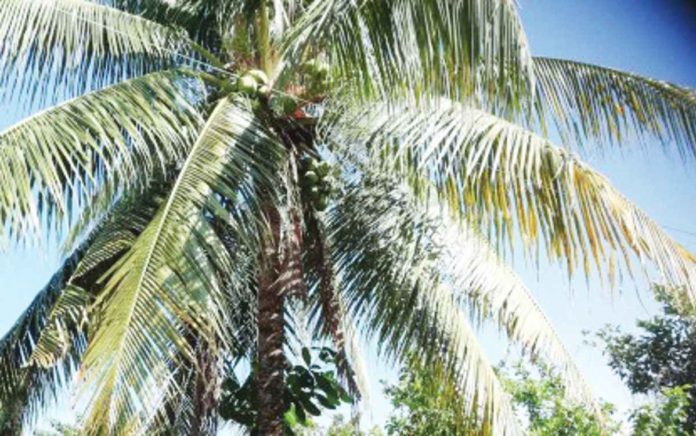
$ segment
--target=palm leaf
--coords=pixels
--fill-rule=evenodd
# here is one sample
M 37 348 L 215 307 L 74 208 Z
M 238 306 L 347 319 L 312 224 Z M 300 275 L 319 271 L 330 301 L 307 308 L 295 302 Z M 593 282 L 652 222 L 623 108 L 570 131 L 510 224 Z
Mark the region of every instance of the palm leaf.
M 521 345 L 524 350 L 534 356 L 541 356 L 558 370 L 570 396 L 591 407 L 601 417 L 600 410 L 587 384 L 572 358 L 556 333 L 554 327 L 536 302 L 532 294 L 511 269 L 502 263 L 485 239 L 464 223 L 453 222 L 446 211 L 442 211 L 436 204 L 426 207 L 404 186 L 400 187 L 382 175 L 382 179 L 372 177 L 368 180 L 375 185 L 361 195 L 365 204 L 385 201 L 395 195 L 401 210 L 397 212 L 390 212 L 382 231 L 391 234 L 400 229 L 411 227 L 418 229 L 420 236 L 418 250 L 429 250 L 428 256 L 432 258 L 440 274 L 453 291 L 459 303 L 471 308 L 482 317 L 492 317 L 500 327 L 504 329 L 511 340 Z M 377 194 L 379 186 L 386 194 Z
M 87 89 L 97 87 L 170 66 L 178 60 L 174 54 L 187 45 L 186 36 L 172 29 L 103 5 L 84 0 L 3 0 L 0 4 L 0 84 L 6 92 L 5 98 L 28 96 L 30 101 L 46 100 L 50 103 L 63 92 L 73 95 L 78 95 Z
M 175 27 L 185 30 L 191 39 L 209 49 L 215 50 L 220 48 L 223 36 L 226 36 L 224 30 L 234 19 L 236 15 L 248 11 L 253 3 L 248 1 L 208 0 L 179 0 L 175 2 L 169 2 L 158 0 L 111 0 L 112 6 L 165 26 Z
M 43 331 L 47 327 L 52 309 L 59 298 L 76 265 L 81 253 L 77 252 L 64 262 L 62 266 L 51 279 L 46 287 L 41 290 L 19 319 L 0 342 L 0 404 L 14 404 L 13 411 L 25 420 L 36 416 L 39 411 L 53 399 L 61 389 L 71 372 L 70 367 L 76 364 L 79 354 L 79 347 L 69 347 L 74 351 L 64 355 L 64 364 L 59 367 L 48 369 L 33 366 L 25 367 Z
M 533 67 L 526 39 L 514 2 L 507 0 L 327 0 L 313 2 L 288 33 L 285 44 L 288 57 L 298 61 L 308 51 L 326 51 L 345 83 L 353 83 L 361 94 L 387 94 L 408 92 L 417 95 L 447 95 L 456 100 L 469 99 L 475 92 L 482 91 L 491 96 L 495 89 L 504 90 L 507 84 L 516 90 L 515 97 L 531 92 L 532 88 Z
M 48 315 L 45 328 L 43 329 L 28 361 L 28 365 L 36 365 L 43 368 L 50 368 L 55 365 L 57 360 L 64 358 L 72 344 L 74 336 L 79 335 L 87 325 L 87 310 L 92 296 L 82 288 L 72 285 L 67 285 L 62 291 Z
M 464 218 L 484 227 L 500 241 L 514 242 L 516 230 L 527 245 L 543 242 L 552 258 L 565 260 L 569 273 L 573 274 L 579 265 L 589 276 L 593 260 L 597 270 L 613 284 L 615 279 L 617 259 L 622 259 L 630 272 L 636 256 L 641 264 L 649 260 L 666 282 L 679 286 L 678 292 L 686 292 L 691 300 L 696 300 L 696 257 L 670 238 L 655 222 L 617 191 L 606 179 L 566 150 L 523 128 L 479 110 L 468 108 L 442 100 L 437 107 L 376 106 L 355 116 L 345 116 L 329 131 L 344 135 L 346 140 L 366 144 L 388 169 L 410 175 L 416 187 L 423 176 L 435 183 L 435 194 Z
M 230 259 L 221 240 L 217 237 L 202 213 L 207 198 L 215 192 L 226 194 L 228 198 L 254 200 L 254 181 L 271 181 L 283 148 L 269 136 L 247 109 L 229 100 L 224 100 L 217 105 L 188 155 L 164 204 L 130 249 L 107 274 L 105 288 L 97 303 L 99 318 L 82 363 L 88 382 L 85 390 L 92 393 L 86 427 L 87 432 L 99 432 L 106 429 L 122 429 L 140 413 L 150 416 L 171 379 L 171 369 L 178 366 L 174 360 L 180 356 L 191 360 L 191 346 L 181 339 L 190 330 L 196 337 L 213 339 L 220 334 L 224 314 L 217 313 L 216 308 L 223 307 L 222 285 L 217 278 L 231 270 Z
M 397 194 L 379 195 L 374 181 L 367 181 L 349 189 L 339 200 L 327 219 L 327 228 L 330 235 L 332 258 L 340 281 L 339 286 L 347 307 L 362 333 L 376 336 L 381 351 L 389 358 L 404 360 L 414 354 L 424 362 L 442 359 L 461 394 L 463 413 L 477 419 L 485 434 L 515 434 L 522 433 L 507 395 L 481 349 L 456 296 L 437 268 L 437 248 L 433 244 L 426 226 L 411 220 L 403 197 Z
M 144 179 L 155 170 L 160 170 L 184 153 L 198 129 L 200 117 L 195 107 L 187 101 L 201 88 L 195 88 L 189 78 L 180 71 L 153 74 L 130 80 L 67 102 L 37 114 L 14 125 L 0 133 L 0 207 L 0 240 L 7 230 L 14 236 L 21 236 L 33 231 L 37 232 L 43 220 L 47 219 L 50 224 L 58 224 L 61 218 L 70 217 L 74 200 L 81 202 L 104 183 L 114 183 L 118 186 L 131 186 Z
M 36 417 L 55 397 L 71 376 L 81 360 L 86 344 L 88 333 L 82 324 L 88 312 L 88 304 L 101 289 L 96 281 L 123 253 L 148 224 L 161 201 L 162 186 L 158 185 L 143 192 L 120 200 L 85 238 L 84 242 L 75 248 L 59 270 L 0 343 L 0 403 L 11 403 L 15 412 L 23 417 L 25 422 Z
M 538 82 L 539 97 L 543 113 L 550 115 L 561 132 L 567 137 L 574 137 L 581 143 L 594 139 L 611 143 L 620 143 L 633 135 L 643 139 L 648 135 L 660 139 L 666 148 L 672 144 L 676 146 L 681 157 L 696 158 L 696 93 L 691 89 L 617 70 L 567 60 L 544 58 L 534 58 L 535 71 Z
M 492 317 L 500 327 L 504 329 L 511 340 L 521 345 L 524 351 L 529 352 L 532 357 L 541 356 L 558 370 L 569 397 L 589 406 L 602 421 L 601 409 L 597 403 L 588 384 L 577 367 L 574 360 L 557 334 L 553 325 L 539 305 L 531 292 L 511 269 L 502 263 L 487 241 L 470 227 L 463 223 L 449 222 L 445 214 L 439 214 L 441 224 L 438 231 L 440 243 L 443 250 L 440 257 L 442 263 L 441 270 L 448 279 L 451 286 L 463 294 L 471 307 L 482 317 Z

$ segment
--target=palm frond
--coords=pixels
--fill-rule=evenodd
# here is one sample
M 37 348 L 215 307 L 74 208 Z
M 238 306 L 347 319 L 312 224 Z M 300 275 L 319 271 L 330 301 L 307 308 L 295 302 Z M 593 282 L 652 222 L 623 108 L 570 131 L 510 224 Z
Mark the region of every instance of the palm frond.
M 658 225 L 613 187 L 608 180 L 566 150 L 523 128 L 479 110 L 471 109 L 442 100 L 437 107 L 377 106 L 354 116 L 344 116 L 333 128 L 333 134 L 342 133 L 349 142 L 367 144 L 373 154 L 389 169 L 412 176 L 415 187 L 422 176 L 436 184 L 435 195 L 466 220 L 473 221 L 502 242 L 513 244 L 517 230 L 527 245 L 543 242 L 552 259 L 564 259 L 570 275 L 580 266 L 587 275 L 591 274 L 593 260 L 597 271 L 614 284 L 617 264 L 622 258 L 630 274 L 636 256 L 642 265 L 648 260 L 665 281 L 696 301 L 696 257 L 670 238 Z
M 502 262 L 492 248 L 484 238 L 464 223 L 452 222 L 441 212 L 438 216 L 441 222 L 438 232 L 443 252 L 440 257 L 442 263 L 441 270 L 454 290 L 461 292 L 474 312 L 485 318 L 492 317 L 498 325 L 506 331 L 508 337 L 522 346 L 523 350 L 530 353 L 532 357 L 541 356 L 558 371 L 569 396 L 582 404 L 589 405 L 602 420 L 601 410 L 594 397 L 592 391 L 556 332 L 554 327 L 530 291 L 513 271 Z
M 336 354 L 336 365 L 338 374 L 348 391 L 359 397 L 363 392 L 367 393 L 364 374 L 358 374 L 355 370 L 355 364 L 360 364 L 360 360 L 355 360 L 357 344 L 350 334 L 353 323 L 345 309 L 342 305 L 341 296 L 338 292 L 326 232 L 322 223 L 315 215 L 313 211 L 307 211 L 305 220 L 307 228 L 305 257 L 307 261 L 307 275 L 310 284 L 309 289 L 310 310 L 309 318 L 315 326 L 315 336 L 331 340 Z
M 224 315 L 216 310 L 223 306 L 222 284 L 217 277 L 229 275 L 219 273 L 231 270 L 229 255 L 202 212 L 208 198 L 214 193 L 221 193 L 236 201 L 243 197 L 245 204 L 255 201 L 256 183 L 263 181 L 267 188 L 271 186 L 283 148 L 263 128 L 248 109 L 226 99 L 217 105 L 188 155 L 166 200 L 152 221 L 138 237 L 131 248 L 107 274 L 104 291 L 97 301 L 98 320 L 83 360 L 83 367 L 88 383 L 85 387 L 91 394 L 90 409 L 85 425 L 88 432 L 98 432 L 110 429 L 122 429 L 139 414 L 154 414 L 158 400 L 172 380 L 171 369 L 177 367 L 176 358 L 192 359 L 190 345 L 181 339 L 188 331 L 198 338 L 219 338 Z
M 80 363 L 88 338 L 84 317 L 89 315 L 89 305 L 102 288 L 96 282 L 131 244 L 153 216 L 161 199 L 162 186 L 156 186 L 136 195 L 120 200 L 72 252 L 63 265 L 0 343 L 0 404 L 12 403 L 14 412 L 26 423 L 35 418 L 56 398 L 56 394 L 69 382 L 74 371 Z
M 392 192 L 388 195 L 377 195 L 370 191 L 373 182 L 366 181 L 347 190 L 326 219 L 331 242 L 332 257 L 339 279 L 340 292 L 360 331 L 368 336 L 375 335 L 381 351 L 388 357 L 403 360 L 414 354 L 425 362 L 429 359 L 442 359 L 461 394 L 463 412 L 476 419 L 484 434 L 519 434 L 521 430 L 511 406 L 509 398 L 484 354 L 455 294 L 439 271 L 435 255 L 438 251 L 423 223 L 410 221 L 404 198 Z
M 78 95 L 87 89 L 97 87 L 168 67 L 181 60 L 174 55 L 188 44 L 186 36 L 169 28 L 130 14 L 94 2 L 83 0 L 4 0 L 0 5 L 0 86 L 4 88 L 5 98 L 21 97 L 33 102 L 53 101 L 61 95 Z
M 182 155 L 190 145 L 200 124 L 200 116 L 195 106 L 188 101 L 201 91 L 184 72 L 176 71 L 155 73 L 127 81 L 64 103 L 39 113 L 0 132 L 0 240 L 8 229 L 11 237 L 20 237 L 32 232 L 38 232 L 44 219 L 51 225 L 60 223 L 61 218 L 71 218 L 72 207 L 77 206 L 103 184 L 111 182 L 121 186 L 134 186 L 136 181 L 142 182 L 155 170 L 163 170 L 166 165 Z
M 109 0 L 114 7 L 128 12 L 165 26 L 180 28 L 186 31 L 191 39 L 205 48 L 214 50 L 220 48 L 226 27 L 234 20 L 236 16 L 247 11 L 259 2 L 218 0 L 179 0 L 175 2 L 169 2 L 158 0 Z
M 554 327 L 536 302 L 532 294 L 512 270 L 503 264 L 485 239 L 465 223 L 456 222 L 449 218 L 449 213 L 435 204 L 425 207 L 405 185 L 398 186 L 383 175 L 381 179 L 370 177 L 371 182 L 376 184 L 374 188 L 369 188 L 361 195 L 365 204 L 384 201 L 394 195 L 399 198 L 400 212 L 390 212 L 388 233 L 408 227 L 416 228 L 420 234 L 418 250 L 427 250 L 431 245 L 428 255 L 433 261 L 440 275 L 450 288 L 460 304 L 467 306 L 480 317 L 492 317 L 501 328 L 505 330 L 511 340 L 521 345 L 523 349 L 534 357 L 541 356 L 558 370 L 570 396 L 594 409 L 601 418 L 601 413 L 592 394 L 591 390 L 555 331 Z M 379 186 L 383 188 L 382 198 L 374 193 Z
M 514 89 L 512 102 L 521 95 L 532 93 L 533 67 L 526 38 L 514 2 L 509 0 L 326 0 L 313 2 L 304 15 L 300 17 L 286 37 L 286 49 L 289 59 L 299 61 L 306 52 L 326 52 L 345 84 L 354 84 L 362 95 L 412 92 L 416 95 L 439 96 L 446 95 L 456 100 L 468 99 L 478 91 L 488 95 L 496 90 L 503 92 Z
M 45 368 L 50 368 L 55 365 L 57 360 L 64 358 L 72 343 L 75 330 L 79 335 L 86 326 L 88 320 L 87 311 L 91 298 L 90 294 L 82 288 L 68 284 L 62 291 L 48 315 L 45 328 L 43 329 L 28 361 L 28 365 L 35 365 Z
M 660 139 L 665 147 L 676 146 L 681 157 L 696 158 L 696 92 L 691 89 L 617 70 L 573 61 L 547 58 L 533 58 L 542 113 L 550 116 L 562 133 L 569 138 L 575 138 L 581 143 L 594 139 L 611 143 L 620 143 L 633 135 L 643 139 L 646 135 Z
M 71 372 L 69 368 L 77 363 L 79 352 L 74 352 L 78 347 L 71 347 L 72 352 L 65 355 L 61 366 L 48 369 L 27 365 L 37 342 L 49 322 L 52 309 L 59 298 L 77 264 L 82 252 L 78 251 L 68 258 L 50 280 L 47 286 L 41 290 L 19 319 L 0 342 L 0 404 L 14 404 L 13 409 L 23 421 L 36 416 L 39 411 L 53 399 L 65 384 L 67 377 Z

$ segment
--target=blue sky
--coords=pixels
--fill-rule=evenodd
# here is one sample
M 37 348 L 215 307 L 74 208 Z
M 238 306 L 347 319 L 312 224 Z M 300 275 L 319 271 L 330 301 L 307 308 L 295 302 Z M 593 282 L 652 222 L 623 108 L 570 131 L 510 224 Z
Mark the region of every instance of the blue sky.
M 520 8 L 533 53 L 537 55 L 568 58 L 622 69 L 696 88 L 696 9 L 686 1 L 666 0 L 520 0 Z M 582 330 L 596 330 L 606 323 L 614 323 L 632 330 L 636 317 L 646 317 L 655 312 L 656 307 L 644 283 L 637 286 L 627 280 L 612 293 L 594 280 L 577 279 L 570 282 L 560 268 L 542 263 L 539 269 L 520 260 L 514 265 L 517 271 L 534 291 L 590 382 L 596 394 L 615 403 L 623 410 L 634 404 L 630 395 L 608 368 L 600 352 L 583 344 Z M 627 143 L 623 148 L 601 151 L 598 143 L 584 158 L 612 180 L 614 184 L 658 222 L 668 227 L 667 232 L 692 251 L 696 253 L 696 162 L 682 163 L 675 153 L 665 156 L 658 143 L 639 144 Z M 0 332 L 5 332 L 48 279 L 60 260 L 54 243 L 35 248 L 13 248 L 0 254 Z M 379 393 L 379 379 L 393 379 L 394 371 L 377 363 L 373 352 L 368 352 L 368 368 L 374 384 L 371 412 L 376 422 L 383 422 L 389 407 Z M 506 355 L 496 332 L 486 328 L 481 334 L 492 360 L 497 361 Z M 16 107 L 0 107 L 0 128 L 17 120 L 21 114 Z

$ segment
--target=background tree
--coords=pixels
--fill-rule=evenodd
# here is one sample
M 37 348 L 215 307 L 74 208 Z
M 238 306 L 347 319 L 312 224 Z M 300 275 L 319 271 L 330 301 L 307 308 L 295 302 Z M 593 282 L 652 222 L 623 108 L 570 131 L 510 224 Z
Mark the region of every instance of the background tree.
M 653 436 L 664 435 L 668 436 L 685 435 L 694 435 L 693 431 L 687 429 L 693 417 L 691 410 L 692 405 L 688 392 L 690 385 L 673 388 L 664 388 L 653 402 L 643 405 L 632 411 L 630 418 L 633 424 L 633 434 L 640 436 Z
M 619 259 L 649 261 L 674 293 L 696 302 L 696 259 L 572 151 L 595 140 L 614 145 L 633 135 L 657 138 L 689 160 L 696 156 L 696 99 L 690 89 L 618 71 L 561 59 L 533 58 L 513 0 L 178 0 L 174 3 L 157 0 L 0 0 L 0 85 L 4 97 L 28 107 L 50 106 L 0 133 L 0 240 L 18 244 L 47 234 L 65 236 L 67 261 L 0 343 L 0 404 L 22 397 L 10 421 L 16 434 L 78 372 L 85 406 L 83 434 L 134 433 L 156 429 L 193 434 L 215 433 L 224 362 L 257 361 L 258 432 L 277 436 L 284 431 L 287 341 L 296 325 L 307 325 L 315 336 L 333 342 L 345 388 L 358 391 L 356 334 L 375 341 L 383 358 L 402 363 L 410 356 L 442 362 L 444 372 L 465 400 L 460 406 L 487 433 L 516 434 L 521 431 L 507 394 L 479 344 L 469 316 L 493 321 L 530 354 L 554 362 L 568 393 L 599 412 L 578 370 L 526 287 L 498 258 L 498 248 L 546 255 L 567 265 L 568 274 L 597 272 L 612 281 Z M 557 147 L 544 135 L 550 123 L 556 125 L 565 144 Z
M 499 367 L 500 377 L 511 396 L 515 411 L 525 418 L 525 434 L 540 435 L 595 436 L 614 433 L 619 427 L 611 418 L 613 406 L 606 403 L 602 404 L 602 414 L 600 418 L 593 411 L 569 398 L 560 378 L 545 364 L 536 365 L 531 369 L 521 361 L 511 365 Z M 440 366 L 423 366 L 415 358 L 411 364 L 404 367 L 401 371 L 398 384 L 386 387 L 385 392 L 395 408 L 385 427 L 389 435 L 425 435 L 476 434 L 480 428 L 475 417 L 462 414 L 461 399 L 454 385 L 446 383 Z
M 535 435 L 565 435 L 570 436 L 614 434 L 618 429 L 618 424 L 612 420 L 613 405 L 606 403 L 602 404 L 603 415 L 601 420 L 589 410 L 581 405 L 570 400 L 560 379 L 553 374 L 550 367 L 544 364 L 535 365 L 534 374 L 521 361 L 508 367 L 502 366 L 501 371 L 506 385 L 513 398 L 516 410 L 520 411 L 527 419 L 529 433 Z
M 446 382 L 442 364 L 422 365 L 417 358 L 413 357 L 400 371 L 398 384 L 385 387 L 385 393 L 394 409 L 385 426 L 387 433 L 391 435 L 436 435 L 459 434 L 475 434 L 478 428 L 475 416 L 468 416 L 462 413 L 461 400 L 454 385 Z
M 617 326 L 607 326 L 596 335 L 605 354 L 609 359 L 609 365 L 626 384 L 633 394 L 648 394 L 660 396 L 664 393 L 669 393 L 664 401 L 671 404 L 677 402 L 681 408 L 686 400 L 686 414 L 687 418 L 681 431 L 691 434 L 696 428 L 696 340 L 696 319 L 693 307 L 689 301 L 674 299 L 664 286 L 653 286 L 657 300 L 661 305 L 661 313 L 649 319 L 637 320 L 638 333 L 624 333 Z M 682 422 L 675 416 L 675 422 Z

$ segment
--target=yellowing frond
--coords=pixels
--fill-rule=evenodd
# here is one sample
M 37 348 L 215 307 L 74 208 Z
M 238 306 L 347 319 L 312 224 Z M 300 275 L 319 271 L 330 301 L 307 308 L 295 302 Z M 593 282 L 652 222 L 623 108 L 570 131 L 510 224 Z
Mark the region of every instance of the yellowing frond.
M 381 160 L 385 168 L 413 174 L 430 180 L 435 184 L 437 196 L 448 204 L 466 220 L 474 221 L 488 229 L 500 240 L 513 241 L 516 229 L 528 245 L 543 241 L 552 258 L 564 260 L 571 275 L 580 266 L 590 275 L 590 263 L 594 262 L 599 272 L 612 279 L 617 256 L 630 266 L 634 254 L 641 262 L 650 261 L 664 281 L 686 291 L 692 300 L 696 300 L 696 258 L 672 239 L 639 209 L 616 190 L 606 179 L 566 150 L 523 128 L 479 110 L 471 109 L 442 100 L 439 105 L 426 108 L 379 105 L 352 118 L 347 116 L 334 131 L 345 135 L 348 140 L 367 144 Z

